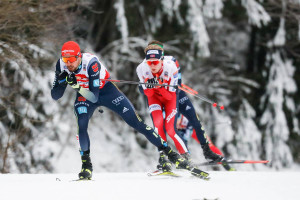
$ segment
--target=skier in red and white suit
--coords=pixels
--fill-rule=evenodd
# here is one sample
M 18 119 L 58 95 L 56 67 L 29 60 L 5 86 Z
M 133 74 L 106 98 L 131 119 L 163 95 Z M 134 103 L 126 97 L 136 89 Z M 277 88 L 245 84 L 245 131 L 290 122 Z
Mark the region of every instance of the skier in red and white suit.
M 188 153 L 188 150 L 185 144 L 176 131 L 176 125 L 175 121 L 177 112 L 176 87 L 165 87 L 149 85 L 143 85 L 144 94 L 147 96 L 149 109 L 155 127 L 158 131 L 159 135 L 166 141 L 167 140 L 164 128 L 168 134 L 173 140 L 176 147 L 179 153 L 182 154 Z M 178 85 L 178 70 L 176 64 L 171 60 L 164 59 L 163 54 L 163 49 L 156 45 L 149 45 L 145 50 L 146 56 L 145 60 L 137 67 L 137 72 L 140 82 L 151 83 L 155 83 L 173 85 Z M 163 114 L 163 110 L 165 113 L 165 120 Z

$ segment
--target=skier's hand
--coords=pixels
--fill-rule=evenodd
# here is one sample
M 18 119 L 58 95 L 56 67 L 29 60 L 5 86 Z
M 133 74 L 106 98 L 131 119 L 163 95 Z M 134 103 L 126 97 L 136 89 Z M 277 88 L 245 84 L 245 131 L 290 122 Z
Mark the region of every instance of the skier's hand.
M 66 78 L 67 83 L 71 86 L 78 84 L 77 83 L 77 81 L 76 77 L 74 73 L 70 73 L 72 74 L 69 74 Z
M 56 72 L 56 76 L 59 84 L 62 85 L 67 85 L 66 78 L 68 75 L 69 74 L 65 71 L 64 71 L 60 73 L 57 71 Z
M 81 87 L 80 86 L 77 82 L 77 81 L 76 77 L 74 73 L 69 74 L 66 78 L 66 82 L 73 88 L 77 91 L 79 91 Z
M 145 87 L 151 89 L 157 87 L 151 84 L 158 84 L 158 83 L 157 79 L 153 78 L 149 79 L 146 79 L 145 82 L 148 83 L 153 83 L 148 85 L 149 84 L 144 85 L 147 86 Z

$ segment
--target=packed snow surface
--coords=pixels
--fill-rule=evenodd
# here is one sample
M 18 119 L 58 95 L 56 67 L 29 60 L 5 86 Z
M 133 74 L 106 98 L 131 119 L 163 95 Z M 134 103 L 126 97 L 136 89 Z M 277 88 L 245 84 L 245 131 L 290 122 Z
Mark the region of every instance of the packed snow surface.
M 71 181 L 77 178 L 77 174 L 0 174 L 1 200 L 27 199 L 34 200 L 48 199 L 55 200 L 87 200 L 92 199 L 115 200 L 199 200 L 205 199 L 210 200 L 284 200 L 295 200 L 300 199 L 300 172 L 243 172 L 239 171 L 235 172 L 215 171 L 210 171 L 211 181 L 206 181 L 187 175 L 179 178 L 157 177 L 148 177 L 146 173 L 95 173 L 93 176 L 93 181 Z

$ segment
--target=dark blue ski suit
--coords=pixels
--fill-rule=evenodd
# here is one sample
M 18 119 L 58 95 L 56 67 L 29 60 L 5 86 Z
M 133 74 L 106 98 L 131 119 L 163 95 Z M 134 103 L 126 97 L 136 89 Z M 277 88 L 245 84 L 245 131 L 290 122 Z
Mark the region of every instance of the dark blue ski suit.
M 77 94 L 74 105 L 75 114 L 77 118 L 79 139 L 81 150 L 82 152 L 90 150 L 90 139 L 87 131 L 89 120 L 97 107 L 102 106 L 109 108 L 120 116 L 129 125 L 141 133 L 153 144 L 160 149 L 168 144 L 154 131 L 154 129 L 146 125 L 136 112 L 133 106 L 126 96 L 121 92 L 115 84 L 107 81 L 100 81 L 100 78 L 110 78 L 109 74 L 103 64 L 97 59 L 91 59 L 90 63 L 83 65 L 81 64 L 75 72 L 75 74 L 77 81 L 81 81 L 81 86 L 86 89 L 92 92 L 96 98 L 91 101 L 77 92 Z M 56 75 L 51 92 L 51 96 L 55 101 L 62 97 L 67 86 L 59 84 L 58 79 L 58 74 L 64 70 L 70 73 L 64 65 L 62 67 L 63 63 L 60 58 L 56 65 Z M 84 59 L 86 55 L 82 53 L 82 59 Z

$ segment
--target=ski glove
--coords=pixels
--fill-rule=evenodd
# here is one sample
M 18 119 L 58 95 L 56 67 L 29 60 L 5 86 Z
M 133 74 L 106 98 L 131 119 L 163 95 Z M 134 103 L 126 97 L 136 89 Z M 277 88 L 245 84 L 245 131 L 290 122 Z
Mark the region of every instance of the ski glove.
M 65 71 L 64 71 L 60 73 L 57 71 L 56 72 L 56 76 L 59 84 L 65 86 L 67 85 L 66 78 L 68 75 L 69 74 Z
M 149 84 L 144 85 L 146 86 L 146 88 L 152 89 L 150 88 L 154 88 L 157 86 L 151 84 L 159 84 L 157 80 L 158 79 L 152 78 L 150 79 L 145 79 L 147 80 L 146 83 L 153 83 L 148 85 Z
M 79 91 L 81 87 L 77 82 L 77 81 L 76 77 L 74 73 L 69 74 L 66 78 L 66 82 L 73 88 L 77 91 Z

